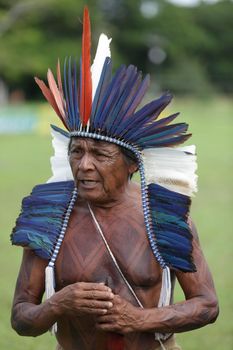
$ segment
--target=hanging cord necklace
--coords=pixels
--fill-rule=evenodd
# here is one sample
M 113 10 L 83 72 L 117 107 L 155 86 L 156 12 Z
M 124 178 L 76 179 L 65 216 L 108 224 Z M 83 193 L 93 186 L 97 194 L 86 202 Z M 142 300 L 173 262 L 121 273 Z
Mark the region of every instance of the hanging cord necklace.
M 89 203 L 87 203 L 88 205 L 89 210 L 93 220 L 100 235 L 111 258 L 116 268 L 127 286 L 131 293 L 134 297 L 138 304 L 141 308 L 144 308 L 130 284 L 123 273 L 111 249 L 100 226 L 94 213 Z M 162 342 L 157 335 L 155 338 L 160 344 L 162 350 L 166 350 L 166 349 Z

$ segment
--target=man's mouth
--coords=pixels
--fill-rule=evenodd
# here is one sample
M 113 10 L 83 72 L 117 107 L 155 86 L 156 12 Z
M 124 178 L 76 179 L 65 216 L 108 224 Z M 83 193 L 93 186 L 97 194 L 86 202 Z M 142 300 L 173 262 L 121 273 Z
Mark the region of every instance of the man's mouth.
M 86 179 L 80 179 L 79 182 L 82 185 L 86 187 L 91 188 L 95 186 L 98 182 L 94 180 Z

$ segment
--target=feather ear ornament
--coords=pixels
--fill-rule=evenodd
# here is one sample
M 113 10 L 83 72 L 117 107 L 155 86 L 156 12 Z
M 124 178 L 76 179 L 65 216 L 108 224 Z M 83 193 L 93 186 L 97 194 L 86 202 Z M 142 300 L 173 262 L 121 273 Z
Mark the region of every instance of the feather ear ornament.
M 52 126 L 51 133 L 53 139 L 52 143 L 54 150 L 54 156 L 52 156 L 50 160 L 51 162 L 51 167 L 53 175 L 47 182 L 47 183 L 73 180 L 73 177 L 69 163 L 68 154 L 69 136 L 61 133 L 56 127 Z
M 143 150 L 143 158 L 147 183 L 156 183 L 168 189 L 184 195 L 191 196 L 197 191 L 197 176 L 195 173 L 197 169 L 195 146 L 187 146 L 185 147 L 176 147 L 172 148 L 170 147 L 150 148 Z

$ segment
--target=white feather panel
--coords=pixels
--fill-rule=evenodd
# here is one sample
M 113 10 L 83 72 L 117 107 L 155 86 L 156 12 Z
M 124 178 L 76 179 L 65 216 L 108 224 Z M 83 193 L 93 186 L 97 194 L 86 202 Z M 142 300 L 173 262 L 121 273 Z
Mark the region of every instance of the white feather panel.
M 93 63 L 91 67 L 92 79 L 92 101 L 93 101 L 96 91 L 98 85 L 102 70 L 106 57 L 111 57 L 110 47 L 110 43 L 112 39 L 108 39 L 106 35 L 102 33 L 99 38 L 98 44 L 95 57 Z
M 173 148 L 168 147 L 145 149 L 143 152 L 143 157 L 147 184 L 151 183 L 155 183 L 160 185 L 170 190 L 186 195 L 190 196 L 194 194 L 197 190 L 197 176 L 195 173 L 197 169 L 196 157 L 195 150 L 195 145 L 190 146 Z
M 51 128 L 51 133 L 53 138 L 52 143 L 54 150 L 54 156 L 51 157 L 50 162 L 51 162 L 52 176 L 47 182 L 48 183 L 54 182 L 63 181 L 73 180 L 73 177 L 69 163 L 68 156 L 68 150 L 69 138 L 52 129 Z

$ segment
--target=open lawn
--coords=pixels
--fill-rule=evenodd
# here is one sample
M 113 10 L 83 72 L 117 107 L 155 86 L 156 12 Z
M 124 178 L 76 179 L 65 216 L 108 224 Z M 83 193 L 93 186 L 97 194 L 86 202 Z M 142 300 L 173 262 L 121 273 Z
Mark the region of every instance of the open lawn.
M 220 316 L 215 324 L 193 332 L 178 335 L 178 340 L 185 350 L 205 349 L 210 350 L 231 350 L 233 346 L 233 322 L 232 318 L 233 302 L 232 289 L 233 291 L 232 264 L 233 249 L 232 237 L 233 231 L 231 221 L 233 206 L 233 103 L 227 98 L 217 98 L 206 100 L 176 100 L 169 108 L 169 112 L 181 111 L 180 120 L 186 120 L 190 125 L 190 129 L 193 134 L 192 142 L 197 145 L 199 168 L 199 192 L 193 202 L 192 215 L 198 227 L 201 243 L 215 280 L 216 287 L 220 302 Z M 21 248 L 11 247 L 9 240 L 9 236 L 20 208 L 21 198 L 29 193 L 34 184 L 45 182 L 50 175 L 49 157 L 52 153 L 49 136 L 44 134 L 27 134 L 29 135 L 0 136 L 0 164 L 1 174 L 0 191 L 1 195 L 0 216 L 1 237 L 0 242 L 1 251 L 0 256 L 0 311 L 0 350 L 45 350 L 54 349 L 56 341 L 48 333 L 38 338 L 22 338 L 10 329 L 10 311 L 16 277 L 18 272 L 22 252 Z M 182 300 L 182 294 L 178 288 L 175 299 Z

